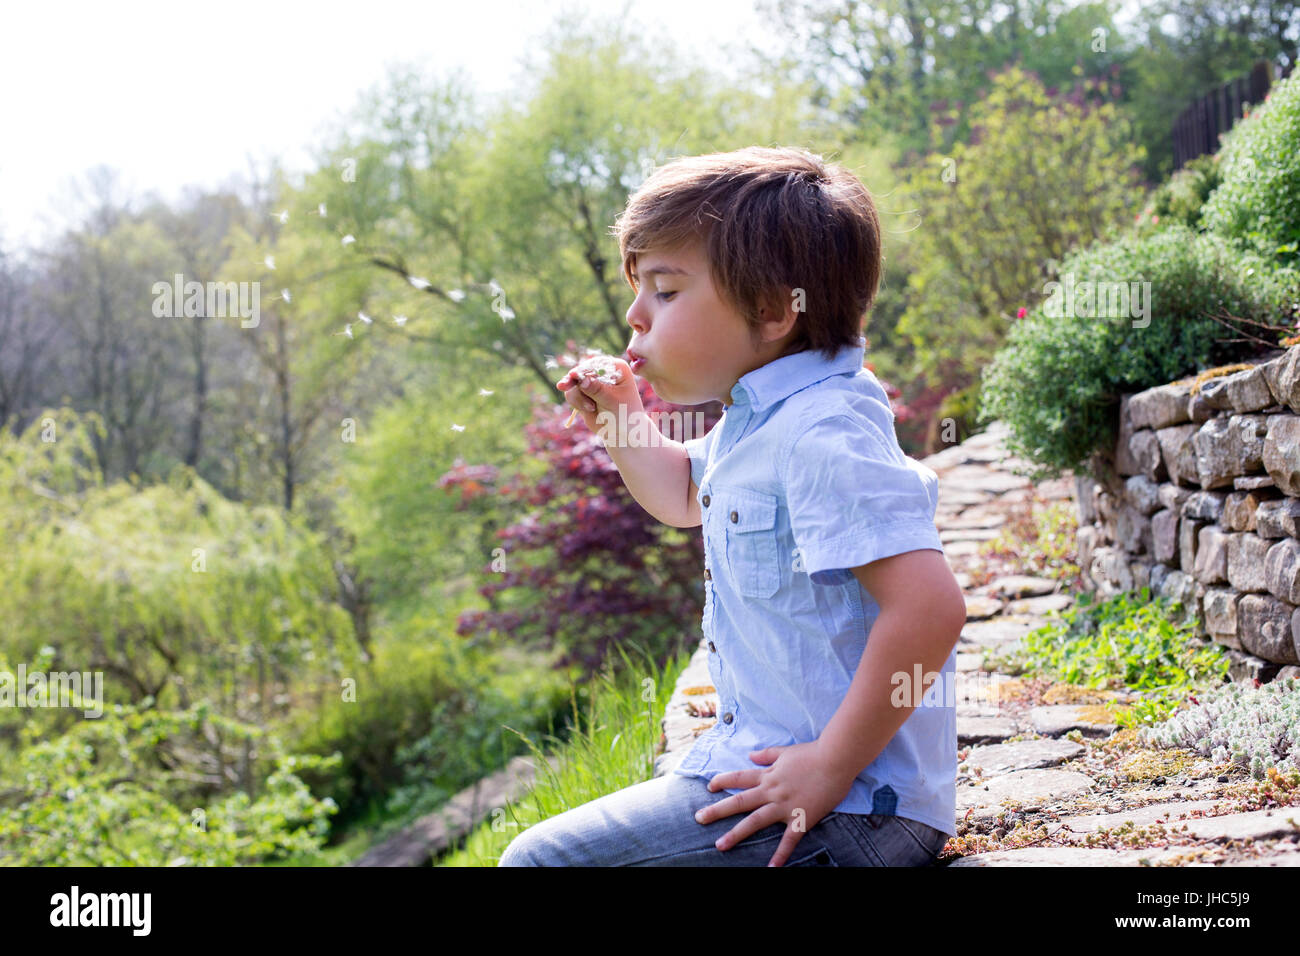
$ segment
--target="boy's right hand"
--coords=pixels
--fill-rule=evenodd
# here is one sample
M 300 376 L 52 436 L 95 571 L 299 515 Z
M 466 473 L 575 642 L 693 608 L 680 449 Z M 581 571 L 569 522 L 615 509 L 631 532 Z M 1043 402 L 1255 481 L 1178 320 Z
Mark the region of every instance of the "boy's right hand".
M 625 417 L 630 419 L 634 411 L 643 411 L 643 406 L 635 378 L 627 362 L 620 358 L 613 358 L 612 363 L 620 372 L 619 383 L 613 385 L 600 381 L 594 375 L 578 378 L 583 370 L 581 364 L 571 369 L 556 385 L 565 392 L 567 404 L 577 410 L 590 431 L 599 433 L 597 418 L 603 410 L 613 414 L 616 425 L 620 406 L 626 406 Z

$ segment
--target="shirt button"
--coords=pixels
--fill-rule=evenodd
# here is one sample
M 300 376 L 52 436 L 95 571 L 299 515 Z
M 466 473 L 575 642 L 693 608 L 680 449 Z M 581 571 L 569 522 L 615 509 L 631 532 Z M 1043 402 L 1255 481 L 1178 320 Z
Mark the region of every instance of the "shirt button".
M 725 723 L 730 724 L 733 722 L 733 715 L 730 711 L 724 714 L 723 719 Z
M 709 640 L 708 645 L 710 652 L 715 652 L 716 654 L 716 649 L 713 642 Z
M 733 510 L 730 514 L 730 520 L 734 523 L 738 523 L 738 512 Z
M 708 507 L 710 503 L 710 496 L 706 493 L 702 498 L 702 503 L 704 507 Z

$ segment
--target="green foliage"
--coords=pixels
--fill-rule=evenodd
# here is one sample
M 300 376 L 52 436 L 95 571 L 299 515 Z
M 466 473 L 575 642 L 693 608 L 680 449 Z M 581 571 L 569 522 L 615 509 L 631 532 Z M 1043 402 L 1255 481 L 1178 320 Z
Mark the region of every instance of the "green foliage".
M 818 0 L 784 0 L 770 5 L 780 17 L 775 33 L 789 39 L 785 60 L 772 66 L 770 71 L 807 76 L 813 86 L 813 101 L 827 104 L 851 133 L 867 143 L 895 137 L 907 152 L 926 150 L 929 114 L 938 107 L 953 107 L 945 147 L 968 138 L 973 120 L 963 106 L 976 102 L 989 85 L 988 73 L 1014 62 L 1050 87 L 1065 85 L 1082 72 L 1090 76 L 1111 75 L 1125 56 L 1109 5 L 1103 2 L 1060 3 L 1053 0 L 1022 0 L 1014 6 L 989 3 L 917 6 L 907 0 L 878 0 L 872 3 L 825 3 Z M 1110 45 L 1096 42 L 1099 34 L 1110 37 Z M 852 82 L 835 82 L 843 72 Z
M 320 539 L 278 509 L 230 503 L 187 468 L 174 469 L 168 483 L 137 489 L 121 480 L 105 486 L 94 465 L 93 440 L 104 432 L 96 417 L 61 409 L 38 418 L 21 436 L 0 433 L 0 524 L 8 546 L 0 551 L 0 618 L 8 622 L 3 654 L 33 671 L 99 674 L 103 716 L 80 718 L 72 708 L 0 709 L 0 759 L 19 770 L 0 802 L 6 810 L 5 853 L 23 863 L 166 864 L 176 860 L 231 865 L 318 846 L 335 806 L 312 798 L 295 775 L 301 765 L 280 763 L 279 744 L 262 740 L 301 698 L 352 665 L 359 654 L 347 615 L 332 601 L 337 582 Z M 188 831 L 192 809 L 203 809 L 209 822 L 207 833 Z M 109 833 L 98 848 L 85 834 Z
M 941 423 L 952 418 L 955 427 L 950 440 L 961 442 L 975 433 L 977 420 L 980 385 L 976 382 L 947 394 L 940 403 L 936 416 Z
M 1127 110 L 1133 115 L 1137 137 L 1148 148 L 1143 170 L 1148 181 L 1155 183 L 1168 176 L 1173 167 L 1172 122 L 1197 99 L 1248 73 L 1255 62 L 1263 58 L 1278 63 L 1295 55 L 1294 34 L 1300 12 L 1293 3 L 1236 3 L 1229 0 L 1159 0 L 1134 6 L 1135 19 L 1127 29 L 1112 34 L 1112 43 L 1128 40 L 1121 79 L 1127 90 Z
M 1269 260 L 1220 237 L 1178 225 L 1146 235 L 1129 235 L 1079 251 L 1063 260 L 1058 275 L 1063 285 L 1069 275 L 1077 288 L 1081 282 L 1151 282 L 1149 324 L 1140 328 L 1131 316 L 1048 315 L 1048 300 L 1036 306 L 1012 327 L 1007 343 L 984 372 L 980 424 L 1000 419 L 1010 426 L 1009 449 L 1039 466 L 1032 478 L 1057 477 L 1064 469 L 1082 470 L 1094 450 L 1113 448 L 1120 395 L 1163 384 L 1202 368 L 1232 362 L 1249 351 L 1222 341 L 1232 336 L 1211 315 L 1267 321 L 1289 307 L 1300 290 L 1300 271 L 1277 269 Z M 1076 307 L 1076 312 L 1107 310 Z
M 81 721 L 65 734 L 43 741 L 35 723 L 24 727 L 16 755 L 6 755 L 6 787 L 0 791 L 0 864 L 18 866 L 229 866 L 250 864 L 319 848 L 328 832 L 328 818 L 337 809 L 331 800 L 314 798 L 297 774 L 304 769 L 329 770 L 337 761 L 285 754 L 277 741 L 253 726 L 225 720 L 202 705 L 180 712 L 116 705 L 99 718 Z M 251 777 L 258 781 L 255 798 L 242 790 L 224 793 L 220 775 L 194 773 L 184 768 L 170 769 L 164 754 L 206 746 L 205 741 L 218 735 L 243 746 L 250 759 Z
M 1207 199 L 1221 183 L 1219 153 L 1211 153 L 1192 159 L 1155 190 L 1140 218 L 1142 223 L 1166 227 L 1180 223 L 1193 228 L 1201 228 L 1203 208 Z
M 579 730 L 569 741 L 552 749 L 559 766 L 551 768 L 543 748 L 528 740 L 540 777 L 528 795 L 493 810 L 491 818 L 469 834 L 463 848 L 438 861 L 439 866 L 494 866 L 509 843 L 527 827 L 572 808 L 652 778 L 664 712 L 680 673 L 689 664 L 690 652 L 682 652 L 661 668 L 642 650 L 642 661 L 634 666 L 621 646 L 617 648 L 623 665 L 615 671 L 612 666 L 587 685 L 577 689 L 571 696 L 574 724 Z M 579 711 L 579 699 L 585 699 L 586 715 Z
M 349 448 L 338 515 L 355 542 L 351 553 L 372 584 L 374 600 L 394 618 L 459 605 L 476 594 L 457 599 L 452 592 L 492 562 L 497 530 L 513 519 L 499 495 L 484 495 L 462 511 L 459 491 L 438 487 L 436 479 L 460 461 L 518 462 L 525 469 L 534 463 L 524 454 L 524 429 L 529 417 L 524 401 L 510 401 L 511 394 L 523 397 L 524 374 L 515 368 L 492 369 L 482 362 L 465 362 L 465 373 L 409 393 L 378 412 Z M 491 396 L 478 394 L 483 386 L 492 391 Z M 454 431 L 452 424 L 464 425 L 464 432 Z
M 1239 121 L 1224 141 L 1220 152 L 1221 184 L 1206 201 L 1203 215 L 1208 229 L 1256 244 L 1265 254 L 1278 256 L 1289 262 L 1300 262 L 1300 143 L 1300 75 L 1294 73 L 1271 89 L 1267 102 L 1255 105 L 1249 117 Z
M 0 435 L 0 522 L 11 545 L 0 553 L 0 617 L 11 623 L 4 646 L 15 658 L 29 657 L 48 644 L 56 649 L 53 667 L 59 670 L 105 670 L 108 700 L 134 704 L 150 696 L 161 709 L 184 709 L 197 701 L 211 701 L 226 717 L 263 724 L 287 710 L 294 692 L 320 675 L 338 671 L 358 652 L 347 615 L 332 601 L 337 584 L 320 539 L 278 509 L 229 502 L 183 465 L 173 471 L 169 482 L 138 490 L 122 481 L 104 487 L 86 466 L 86 451 L 98 422 L 64 409 L 39 418 L 22 436 Z
M 1134 165 L 1141 155 L 1130 143 L 1125 122 L 1112 103 L 1090 106 L 1080 96 L 1051 98 L 1034 78 L 1013 67 L 995 77 L 992 91 L 972 109 L 976 139 L 954 145 L 950 156 L 934 154 L 915 169 L 906 187 L 922 224 L 911 244 L 915 271 L 909 276 L 909 303 L 897 330 L 911 340 L 920 372 L 947 385 L 969 385 L 1001 345 L 1015 314 L 1048 279 L 1044 264 L 1067 254 L 1073 247 L 1100 239 L 1132 215 L 1139 197 Z
M 536 730 L 561 706 L 567 685 L 564 674 L 552 672 L 541 662 L 516 655 L 505 658 L 503 668 L 492 657 L 461 647 L 446 620 L 431 621 L 423 632 L 417 619 L 411 620 L 406 638 L 383 645 L 374 661 L 347 675 L 355 680 L 299 715 L 294 723 L 296 746 L 305 752 L 342 757 L 337 773 L 308 777 L 314 788 L 339 804 L 338 827 L 385 817 L 390 828 L 434 807 L 520 751 L 518 742 L 501 731 L 504 725 Z
M 1152 600 L 1150 589 L 1145 587 L 1094 601 L 1092 593 L 1080 593 L 1075 604 L 1046 625 L 1024 636 L 1005 652 L 990 654 L 985 665 L 1009 673 L 1048 677 L 1077 686 L 1114 690 L 1126 689 L 1141 691 L 1140 704 L 1116 712 L 1116 724 L 1130 727 L 1162 718 L 1175 709 L 1188 692 L 1222 683 L 1228 674 L 1229 660 L 1219 645 L 1205 645 L 1195 637 L 1195 624 L 1178 601 L 1163 597 Z

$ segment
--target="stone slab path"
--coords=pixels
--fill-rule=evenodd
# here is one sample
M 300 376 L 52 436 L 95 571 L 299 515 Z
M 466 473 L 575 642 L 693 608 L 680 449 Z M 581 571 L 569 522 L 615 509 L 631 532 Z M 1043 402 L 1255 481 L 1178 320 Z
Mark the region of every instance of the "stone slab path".
M 949 563 L 966 596 L 968 619 L 957 648 L 957 711 L 958 757 L 956 837 L 945 846 L 939 864 L 958 866 L 1170 866 L 1203 865 L 1300 866 L 1300 793 L 1279 794 L 1262 787 L 1241 771 L 1186 761 L 1181 771 L 1169 772 L 1168 752 L 1135 749 L 1132 732 L 1106 722 L 1097 698 L 1077 688 L 981 671 L 984 653 L 1008 647 L 1074 601 L 1065 583 L 978 553 L 1007 524 L 1058 501 L 1075 501 L 1074 477 L 1034 485 L 1017 472 L 1029 469 L 1005 450 L 1006 427 L 999 422 L 975 437 L 922 460 L 940 476 L 940 497 L 936 521 Z M 718 700 L 707 670 L 707 647 L 702 643 L 681 675 L 667 708 L 655 776 L 672 771 L 698 734 L 712 726 Z

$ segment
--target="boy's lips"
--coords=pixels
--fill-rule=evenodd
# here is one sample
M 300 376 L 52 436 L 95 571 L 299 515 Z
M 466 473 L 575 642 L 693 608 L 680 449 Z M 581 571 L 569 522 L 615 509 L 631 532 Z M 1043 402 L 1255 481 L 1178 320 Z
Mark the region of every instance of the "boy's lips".
M 645 364 L 645 358 L 628 349 L 625 354 L 631 369 L 634 374 Z

